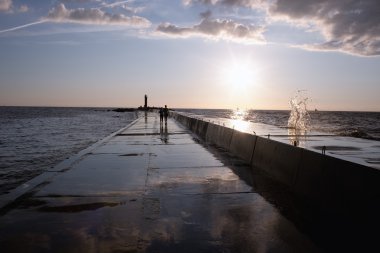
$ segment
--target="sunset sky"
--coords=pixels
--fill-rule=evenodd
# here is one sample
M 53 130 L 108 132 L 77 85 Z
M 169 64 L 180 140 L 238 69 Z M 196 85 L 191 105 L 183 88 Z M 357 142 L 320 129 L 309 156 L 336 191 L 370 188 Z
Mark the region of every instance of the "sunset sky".
M 374 0 L 214 0 L 145 0 L 141 1 L 89 0 L 0 0 L 0 105 L 133 107 L 142 105 L 144 94 L 148 95 L 150 105 L 161 106 L 165 104 L 174 108 L 229 108 L 262 109 L 290 109 L 289 100 L 299 90 L 306 90 L 310 99 L 309 108 L 323 110 L 357 110 L 380 111 L 380 0 Z

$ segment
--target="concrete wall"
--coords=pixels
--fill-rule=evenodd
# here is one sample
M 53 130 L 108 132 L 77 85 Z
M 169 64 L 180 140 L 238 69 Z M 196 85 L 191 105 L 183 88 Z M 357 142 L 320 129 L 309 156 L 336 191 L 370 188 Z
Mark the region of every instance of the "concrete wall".
M 256 143 L 257 139 L 257 136 L 250 134 L 237 131 L 234 131 L 233 134 L 230 145 L 230 152 L 242 159 L 250 164 L 251 164 Z
M 360 211 L 359 209 L 369 209 L 371 205 L 378 205 L 380 194 L 380 172 L 376 169 L 324 155 L 308 150 L 303 150 L 299 165 L 299 167 L 294 184 L 293 189 L 297 195 L 317 201 L 320 205 L 326 208 L 343 209 L 348 209 Z
M 199 120 L 197 125 L 196 134 L 202 138 L 203 139 L 207 138 L 206 137 L 207 131 L 209 126 L 209 122 L 204 121 L 200 120 Z
M 219 146 L 240 158 L 250 164 L 253 170 L 261 170 L 274 179 L 289 187 L 297 196 L 308 201 L 313 205 L 323 208 L 330 208 L 334 210 L 347 210 L 347 209 L 360 211 L 361 208 L 370 209 L 372 205 L 379 205 L 380 201 L 380 171 L 372 168 L 339 159 L 276 141 L 242 132 L 199 119 L 194 119 L 174 112 L 172 116 L 207 142 Z
M 302 149 L 286 144 L 261 137 L 257 137 L 256 145 L 251 165 L 254 167 L 262 168 L 270 175 L 288 186 L 293 186 L 301 158 Z

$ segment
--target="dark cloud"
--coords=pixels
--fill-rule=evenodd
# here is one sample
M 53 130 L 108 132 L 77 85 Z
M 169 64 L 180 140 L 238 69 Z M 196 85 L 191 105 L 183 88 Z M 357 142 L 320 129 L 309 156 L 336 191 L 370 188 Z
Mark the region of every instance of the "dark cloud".
M 122 14 L 114 14 L 108 13 L 96 8 L 88 9 L 81 8 L 75 9 L 67 9 L 63 3 L 59 4 L 51 10 L 46 18 L 46 20 L 54 22 L 70 22 L 86 24 L 116 25 L 121 25 L 141 27 L 146 27 L 150 26 L 150 22 L 146 19 L 142 17 L 135 16 L 129 17 Z
M 161 24 L 157 27 L 157 31 L 166 34 L 170 36 L 185 37 L 194 36 L 202 36 L 215 39 L 222 39 L 241 42 L 246 43 L 258 43 L 264 41 L 262 34 L 264 30 L 262 27 L 250 25 L 246 25 L 235 22 L 231 20 L 213 19 L 211 17 L 211 12 L 200 13 L 203 18 L 199 24 L 189 27 L 180 27 L 169 23 Z
M 200 13 L 200 17 L 203 19 L 207 19 L 211 17 L 212 13 L 210 10 L 207 10 L 207 11 Z
M 263 0 L 221 0 L 217 1 L 220 2 L 222 4 L 232 6 L 242 6 L 254 8 L 252 7 L 258 7 L 262 5 L 265 1 Z
M 380 1 L 376 0 L 363 0 L 359 1 L 351 0 L 321 0 L 317 1 L 307 0 L 300 1 L 290 0 L 277 0 L 275 4 L 270 7 L 269 11 L 271 15 L 288 18 L 289 20 L 305 22 L 306 21 L 311 21 L 315 23 L 326 38 L 326 42 L 320 45 L 309 46 L 312 48 L 323 50 L 338 50 L 354 54 L 365 55 L 380 55 Z
M 303 24 L 307 23 L 312 24 L 324 35 L 326 42 L 319 45 L 314 45 L 306 46 L 310 49 L 327 50 L 336 50 L 354 54 L 367 56 L 374 55 L 379 55 L 380 47 L 380 0 L 313 0 L 187 0 L 184 4 L 189 4 L 198 3 L 210 5 L 218 5 L 247 8 L 264 9 L 269 20 L 282 19 L 294 24 Z

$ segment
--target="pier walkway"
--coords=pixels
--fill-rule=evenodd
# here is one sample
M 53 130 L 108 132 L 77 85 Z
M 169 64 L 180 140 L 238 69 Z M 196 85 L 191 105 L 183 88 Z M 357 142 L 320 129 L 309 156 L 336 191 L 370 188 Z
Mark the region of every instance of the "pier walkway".
M 0 224 L 0 252 L 260 252 L 320 252 L 313 241 L 288 219 L 284 217 L 275 204 L 269 202 L 256 189 L 258 181 L 252 176 L 251 170 L 236 158 L 218 152 L 212 147 L 208 148 L 186 129 L 170 118 L 167 125 L 161 125 L 156 114 L 149 113 L 139 118 L 125 129 L 76 157 L 68 166 L 58 166 L 40 177 L 40 182 L 26 191 L 21 197 L 1 209 Z

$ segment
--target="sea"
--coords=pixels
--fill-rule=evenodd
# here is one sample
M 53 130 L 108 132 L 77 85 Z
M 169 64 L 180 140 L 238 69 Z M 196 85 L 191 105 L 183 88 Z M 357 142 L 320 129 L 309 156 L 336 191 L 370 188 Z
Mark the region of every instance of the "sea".
M 0 195 L 7 193 L 18 186 L 54 166 L 65 159 L 75 154 L 99 140 L 124 127 L 137 118 L 137 112 L 117 112 L 109 108 L 78 108 L 36 107 L 0 107 Z M 315 131 L 342 136 L 349 136 L 380 141 L 380 112 L 309 111 L 310 128 Z M 290 115 L 290 111 L 270 110 L 247 110 L 243 120 L 257 123 L 261 123 L 276 126 L 282 128 L 287 128 Z M 233 118 L 237 111 L 226 109 L 177 109 L 175 110 L 211 118 Z
M 47 170 L 67 158 L 75 154 L 101 139 L 124 127 L 133 121 L 138 115 L 134 112 L 116 112 L 109 108 L 71 108 L 41 107 L 0 107 L 0 195 L 5 194 L 25 182 Z

